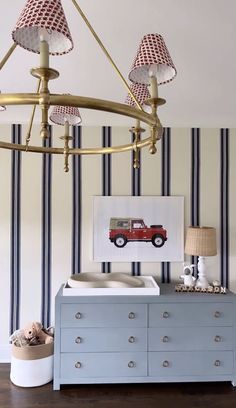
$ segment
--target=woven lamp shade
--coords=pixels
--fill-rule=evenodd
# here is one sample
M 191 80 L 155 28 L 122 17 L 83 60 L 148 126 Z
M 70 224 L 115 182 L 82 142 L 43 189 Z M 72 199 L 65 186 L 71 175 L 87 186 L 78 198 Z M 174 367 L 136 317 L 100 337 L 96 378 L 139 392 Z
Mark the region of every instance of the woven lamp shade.
M 144 105 L 145 101 L 151 97 L 148 89 L 147 85 L 141 84 L 132 84 L 130 87 L 131 90 L 136 98 L 140 104 L 140 105 Z M 135 106 L 137 105 L 129 93 L 126 98 L 125 103 L 133 107 L 137 107 Z
M 157 34 L 146 34 L 143 38 L 138 50 L 137 54 L 130 71 L 129 76 L 130 81 L 136 83 L 149 84 L 150 73 L 149 72 L 150 68 L 153 69 L 156 74 L 158 84 L 164 84 L 169 82 L 176 76 L 177 72 L 165 43 L 161 35 Z
M 66 53 L 73 49 L 73 41 L 68 26 L 62 5 L 60 0 L 28 0 L 22 12 L 12 33 L 13 41 L 22 47 L 32 52 L 39 53 L 40 49 L 40 36 L 42 35 L 49 45 L 49 53 L 52 55 L 61 55 Z
M 185 247 L 185 253 L 190 255 L 201 256 L 213 256 L 217 254 L 216 237 L 216 232 L 215 228 L 209 227 L 188 227 L 187 231 Z
M 50 120 L 56 124 L 60 125 L 64 125 L 66 120 L 67 122 L 68 120 L 69 125 L 79 125 L 82 121 L 80 114 L 79 109 L 75 107 L 61 106 L 55 106 L 52 111 L 52 112 L 50 116 Z

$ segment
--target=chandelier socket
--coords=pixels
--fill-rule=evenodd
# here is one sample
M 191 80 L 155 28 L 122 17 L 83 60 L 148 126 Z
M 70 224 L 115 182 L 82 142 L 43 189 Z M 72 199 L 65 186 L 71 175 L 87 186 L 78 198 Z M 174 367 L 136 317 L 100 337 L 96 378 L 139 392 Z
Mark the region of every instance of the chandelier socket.
M 58 78 L 59 76 L 59 72 L 56 70 L 51 68 L 47 68 L 40 67 L 36 68 L 32 68 L 30 72 L 31 72 L 31 75 L 39 79 L 43 80 L 43 79 L 48 81 L 54 79 Z
M 150 106 L 155 109 L 156 112 L 157 107 L 165 104 L 166 102 L 166 100 L 162 98 L 150 98 L 146 100 L 145 100 L 144 104 L 148 106 Z
M 62 135 L 64 136 L 60 136 L 59 139 L 64 140 L 69 140 L 67 141 L 72 140 L 73 140 L 73 137 L 68 135 Z

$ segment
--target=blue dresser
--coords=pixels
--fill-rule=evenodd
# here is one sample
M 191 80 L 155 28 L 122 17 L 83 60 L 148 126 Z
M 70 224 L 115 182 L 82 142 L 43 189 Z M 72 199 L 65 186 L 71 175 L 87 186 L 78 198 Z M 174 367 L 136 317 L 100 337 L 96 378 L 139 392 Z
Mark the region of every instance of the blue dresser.
M 160 285 L 161 296 L 62 296 L 62 286 L 56 297 L 55 320 L 54 390 L 59 390 L 61 384 L 126 383 L 151 382 L 223 381 L 230 381 L 236 386 L 236 295 L 230 292 L 224 295 L 215 294 L 185 293 L 175 293 L 173 285 L 169 284 Z

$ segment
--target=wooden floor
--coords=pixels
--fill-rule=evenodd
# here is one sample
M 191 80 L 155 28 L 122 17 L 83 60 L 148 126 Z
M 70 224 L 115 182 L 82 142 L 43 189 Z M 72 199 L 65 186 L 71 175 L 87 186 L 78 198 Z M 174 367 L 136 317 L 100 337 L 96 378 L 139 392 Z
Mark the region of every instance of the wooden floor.
M 229 383 L 199 383 L 177 384 L 146 384 L 102 385 L 93 385 L 63 386 L 60 391 L 53 391 L 51 383 L 41 387 L 31 388 L 22 388 L 14 386 L 9 379 L 9 372 L 10 368 L 9 364 L 0 364 L 0 408 L 53 408 L 51 407 L 62 408 L 72 407 L 79 408 L 179 408 L 236 408 L 236 389 Z

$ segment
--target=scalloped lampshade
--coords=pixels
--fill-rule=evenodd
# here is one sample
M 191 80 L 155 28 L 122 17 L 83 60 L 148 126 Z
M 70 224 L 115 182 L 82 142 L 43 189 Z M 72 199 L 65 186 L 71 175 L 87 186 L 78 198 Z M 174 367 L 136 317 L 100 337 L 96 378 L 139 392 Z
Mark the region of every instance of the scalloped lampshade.
M 73 49 L 73 41 L 68 26 L 62 5 L 60 0 L 28 0 L 22 12 L 12 33 L 13 41 L 22 47 L 32 52 L 39 53 L 40 49 L 40 36 L 42 35 L 49 45 L 49 53 L 52 55 L 61 55 L 67 53 Z
M 50 120 L 56 124 L 60 125 L 64 125 L 66 120 L 67 122 L 68 120 L 69 125 L 79 125 L 82 121 L 80 114 L 79 109 L 75 107 L 63 106 L 55 106 L 52 111 L 52 112 L 50 116 Z
M 177 72 L 163 38 L 160 34 L 146 34 L 143 38 L 138 50 L 137 54 L 130 71 L 129 76 L 130 81 L 135 82 L 133 83 L 149 84 L 150 73 L 150 69 L 153 70 L 157 78 L 157 84 L 164 84 L 169 82 L 176 76 Z
M 135 83 L 131 85 L 130 88 L 136 98 L 140 104 L 140 105 L 144 105 L 145 101 L 150 98 L 150 94 L 147 85 L 143 84 L 137 84 Z M 126 98 L 125 103 L 133 107 L 136 107 L 136 104 L 134 100 L 129 93 Z

